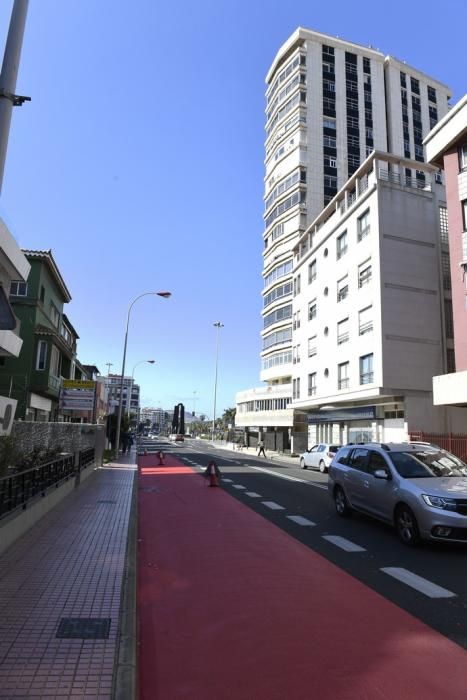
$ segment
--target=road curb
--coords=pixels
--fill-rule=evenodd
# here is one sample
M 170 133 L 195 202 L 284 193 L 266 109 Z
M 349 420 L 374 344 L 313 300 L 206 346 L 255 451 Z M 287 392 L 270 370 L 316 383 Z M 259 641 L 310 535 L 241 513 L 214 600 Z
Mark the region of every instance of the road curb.
M 137 631 L 136 608 L 136 585 L 137 563 L 136 551 L 138 504 L 138 473 L 136 470 L 133 483 L 124 570 L 123 576 L 118 636 L 117 643 L 116 664 L 114 669 L 112 695 L 112 700 L 136 700 L 137 696 Z

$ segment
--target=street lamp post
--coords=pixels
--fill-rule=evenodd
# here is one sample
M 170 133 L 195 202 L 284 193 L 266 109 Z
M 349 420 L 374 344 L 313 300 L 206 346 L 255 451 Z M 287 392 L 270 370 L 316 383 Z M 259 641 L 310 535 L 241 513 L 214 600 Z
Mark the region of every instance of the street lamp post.
M 130 316 L 133 305 L 141 298 L 148 295 L 156 295 L 166 299 L 171 296 L 171 292 L 146 292 L 135 298 L 131 303 L 128 310 L 127 317 L 122 364 L 122 369 L 120 387 L 120 392 L 118 413 L 116 431 L 116 438 L 115 457 L 118 458 L 122 416 L 123 398 L 124 377 L 126 357 L 128 334 Z
M 218 363 L 219 341 L 219 335 L 220 329 L 225 326 L 219 320 L 212 325 L 217 328 L 216 339 L 216 350 L 215 373 L 214 389 L 213 410 L 212 437 L 212 441 L 214 441 L 215 427 L 216 409 L 217 387 Z
M 130 397 L 127 403 L 127 414 L 128 420 L 130 417 L 130 406 L 132 391 L 134 383 L 134 375 L 136 367 L 144 363 L 155 364 L 155 360 L 143 360 L 136 363 L 133 368 L 131 379 Z

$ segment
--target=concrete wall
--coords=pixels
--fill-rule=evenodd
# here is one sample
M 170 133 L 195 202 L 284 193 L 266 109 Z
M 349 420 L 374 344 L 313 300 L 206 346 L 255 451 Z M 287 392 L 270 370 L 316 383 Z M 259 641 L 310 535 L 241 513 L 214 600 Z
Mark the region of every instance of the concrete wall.
M 96 449 L 95 461 L 97 465 L 101 465 L 105 439 L 105 426 L 92 424 L 31 422 L 15 421 L 12 428 L 11 435 L 15 440 L 20 451 L 28 453 L 36 448 L 51 449 L 59 447 L 60 451 L 72 453 L 91 448 Z

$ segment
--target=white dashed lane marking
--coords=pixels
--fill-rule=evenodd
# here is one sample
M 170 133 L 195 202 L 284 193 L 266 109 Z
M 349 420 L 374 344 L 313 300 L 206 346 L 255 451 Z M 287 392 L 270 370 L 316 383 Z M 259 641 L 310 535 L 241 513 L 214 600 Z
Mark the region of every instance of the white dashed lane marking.
M 229 483 L 233 483 L 233 480 L 228 478 L 222 478 L 222 481 Z
M 252 498 L 260 498 L 263 497 L 259 494 L 255 492 L 247 491 L 245 491 L 245 495 L 246 495 Z
M 307 480 L 282 474 L 275 471 L 259 467 L 254 466 L 250 466 L 251 469 L 269 474 L 274 476 L 280 478 L 291 481 L 301 483 L 318 488 L 322 490 L 327 490 L 327 485 L 319 483 L 314 482 Z M 248 464 L 244 466 L 249 466 Z
M 391 567 L 380 568 L 385 573 L 395 578 L 405 584 L 431 598 L 447 598 L 456 597 L 456 594 L 435 584 L 428 580 L 413 573 L 405 568 Z
M 269 508 L 273 510 L 285 510 L 285 508 L 278 504 L 274 502 L 270 501 L 262 501 L 262 504 Z
M 288 515 L 287 518 L 292 521 L 299 525 L 306 526 L 314 526 L 317 524 L 316 523 L 302 516 L 298 515 Z
M 347 552 L 361 552 L 366 551 L 364 548 L 350 541 L 345 538 L 338 536 L 327 535 L 322 538 Z
M 245 486 L 237 484 L 232 484 L 233 488 L 238 489 L 245 490 L 246 488 Z

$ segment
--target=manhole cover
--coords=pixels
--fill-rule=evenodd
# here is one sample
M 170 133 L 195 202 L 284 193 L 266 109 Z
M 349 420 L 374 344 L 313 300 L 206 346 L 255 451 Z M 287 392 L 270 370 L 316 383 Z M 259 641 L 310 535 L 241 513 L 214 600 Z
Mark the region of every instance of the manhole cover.
M 118 502 L 114 500 L 98 500 L 97 503 L 100 504 L 115 504 Z
M 109 634 L 111 618 L 61 618 L 58 629 L 56 634 L 56 638 L 73 639 L 107 639 Z

